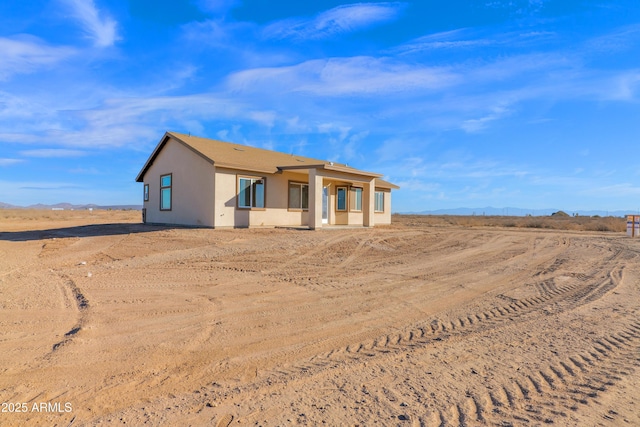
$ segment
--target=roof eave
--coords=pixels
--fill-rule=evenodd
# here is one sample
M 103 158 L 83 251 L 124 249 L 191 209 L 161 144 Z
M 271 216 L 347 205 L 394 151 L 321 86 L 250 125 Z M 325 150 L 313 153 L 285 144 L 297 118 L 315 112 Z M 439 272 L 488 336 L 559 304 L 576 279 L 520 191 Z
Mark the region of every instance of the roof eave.
M 342 166 L 337 165 L 325 164 L 323 168 L 324 169 L 333 171 L 349 173 L 364 176 L 375 178 L 378 178 L 382 176 L 382 174 L 375 173 L 367 171 L 360 170 L 348 167 Z
M 170 137 L 169 132 L 165 132 L 159 143 L 157 144 L 154 150 L 145 163 L 143 167 L 140 171 L 136 178 L 136 182 L 144 182 L 144 176 L 149 168 L 153 163 L 153 162 L 159 153 Z
M 381 174 L 374 173 L 360 170 L 348 167 L 328 164 L 323 163 L 321 164 L 290 165 L 284 166 L 278 166 L 278 170 L 288 170 L 311 169 L 321 169 L 333 171 L 374 178 L 378 178 L 382 176 Z
M 394 184 L 387 182 L 383 183 L 376 183 L 376 187 L 381 188 L 388 189 L 392 189 L 396 190 L 400 189 L 400 187 Z
M 271 174 L 278 173 L 279 170 L 262 169 L 258 168 L 253 168 L 249 166 L 230 163 L 215 162 L 216 168 L 223 168 L 237 170 L 250 172 L 255 173 Z
M 166 132 L 162 138 L 143 167 L 136 178 L 136 182 L 143 182 L 144 176 L 162 149 L 166 144 L 171 137 L 176 141 L 183 145 L 196 154 L 201 157 L 208 162 L 212 164 L 214 163 L 214 160 L 205 155 L 184 141 L 178 136 L 171 132 Z

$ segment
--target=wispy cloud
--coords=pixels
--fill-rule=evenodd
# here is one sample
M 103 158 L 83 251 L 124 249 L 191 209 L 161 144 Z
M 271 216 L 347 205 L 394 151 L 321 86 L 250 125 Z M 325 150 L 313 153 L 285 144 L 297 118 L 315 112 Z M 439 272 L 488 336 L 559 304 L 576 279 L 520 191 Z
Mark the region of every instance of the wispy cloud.
M 513 50 L 518 47 L 530 46 L 547 42 L 557 37 L 556 33 L 548 31 L 530 31 L 526 32 L 506 30 L 500 33 L 492 33 L 488 34 L 477 29 L 461 28 L 460 29 L 430 34 L 416 38 L 400 45 L 388 51 L 389 53 L 408 54 L 415 54 L 423 52 L 429 52 L 437 50 L 442 51 L 498 47 L 504 49 Z
M 232 74 L 227 81 L 230 89 L 250 92 L 276 89 L 288 92 L 309 92 L 319 95 L 335 96 L 359 94 L 382 94 L 403 91 L 433 89 L 441 90 L 461 78 L 447 68 L 412 65 L 385 58 L 364 57 L 334 58 L 326 60 L 311 60 L 292 66 L 251 69 Z
M 8 37 L 0 37 L 0 80 L 4 80 L 15 74 L 32 72 L 42 67 L 52 66 L 69 57 L 75 53 L 74 49 L 66 47 L 55 47 L 49 45 L 37 37 L 26 35 Z
M 499 0 L 493 0 L 484 2 L 485 7 L 489 8 L 506 10 L 507 11 L 515 16 L 522 16 L 536 13 L 541 10 L 547 0 L 517 0 L 515 1 L 511 0 L 507 1 Z
M 278 21 L 267 26 L 262 33 L 268 38 L 283 39 L 287 38 L 300 39 L 323 39 L 346 33 L 354 32 L 396 19 L 406 4 L 397 2 L 382 2 L 380 3 L 360 3 L 340 6 L 321 13 L 311 18 L 295 18 Z
M 240 4 L 240 0 L 195 0 L 195 4 L 202 10 L 206 12 L 215 13 L 222 13 L 226 12 L 230 9 Z
M 75 174 L 98 175 L 102 173 L 96 168 L 94 167 L 87 168 L 79 167 L 77 168 L 69 169 L 68 172 L 74 174 Z
M 83 156 L 87 154 L 86 151 L 55 148 L 56 149 L 40 149 L 26 150 L 20 151 L 20 154 L 26 157 L 49 158 L 58 158 L 79 157 Z
M 2 167 L 14 165 L 20 163 L 24 161 L 23 159 L 3 158 L 0 158 L 0 167 Z
M 465 48 L 469 48 L 490 45 L 496 42 L 485 38 L 478 38 L 466 29 L 458 29 L 449 31 L 431 34 L 414 39 L 390 50 L 389 53 L 399 53 L 404 54 L 411 53 L 415 53 L 427 50 L 442 49 Z
M 489 123 L 496 120 L 501 119 L 509 113 L 509 110 L 506 108 L 497 106 L 499 107 L 494 107 L 490 113 L 480 118 L 476 119 L 470 119 L 463 121 L 462 126 L 461 124 L 462 129 L 469 133 L 473 133 L 481 131 L 487 127 Z
M 255 24 L 244 22 L 232 22 L 217 18 L 203 21 L 194 21 L 182 26 L 183 36 L 185 40 L 193 45 L 192 49 L 200 49 L 204 46 L 216 49 L 220 52 L 227 51 L 233 51 L 234 56 L 240 55 L 244 56 L 248 53 L 243 49 L 238 49 L 238 44 L 240 40 L 248 36 L 253 37 L 256 26 Z
M 258 125 L 262 131 L 274 130 L 282 134 L 329 132 L 337 147 L 347 144 L 349 137 L 366 131 L 373 135 L 388 132 L 393 122 L 393 134 L 415 139 L 432 131 L 460 129 L 470 133 L 482 131 L 519 111 L 523 103 L 535 100 L 549 101 L 585 99 L 628 99 L 638 96 L 639 74 L 631 72 L 618 75 L 606 72 L 591 73 L 577 67 L 574 62 L 561 55 L 530 54 L 498 59 L 491 62 L 453 64 L 448 67 L 433 67 L 396 58 L 362 56 L 311 60 L 284 67 L 255 68 L 230 74 L 229 78 L 211 92 L 178 96 L 144 96 L 132 91 L 109 98 L 104 88 L 96 87 L 99 98 L 90 102 L 56 95 L 55 89 L 47 97 L 0 93 L 0 117 L 6 121 L 0 139 L 5 142 L 51 146 L 74 148 L 108 149 L 125 146 L 140 150 L 156 142 L 158 133 L 168 129 L 181 130 L 205 135 L 206 128 L 218 133 L 239 124 L 244 130 L 226 134 L 221 138 L 242 142 L 251 140 L 251 129 Z M 349 102 L 333 102 L 328 109 L 324 103 L 327 98 L 342 97 Z M 501 82 L 501 90 L 495 90 L 495 81 Z M 349 152 L 339 153 L 346 161 Z M 32 120 L 37 110 L 39 121 Z M 352 112 L 357 104 L 358 114 Z
M 639 43 L 640 35 L 640 24 L 636 24 L 634 25 L 626 26 L 601 36 L 593 38 L 586 44 L 587 49 L 608 54 L 624 51 Z
M 108 47 L 113 45 L 119 38 L 117 31 L 117 22 L 105 13 L 99 10 L 96 6 L 94 0 L 59 0 L 68 7 L 73 17 L 79 22 L 83 29 L 87 34 L 89 38 L 93 39 L 95 47 Z
M 55 111 L 49 122 L 42 124 L 35 124 L 29 121 L 11 131 L 0 132 L 0 141 L 12 143 L 27 144 L 51 145 L 53 140 L 61 150 L 82 148 L 97 149 L 112 149 L 125 146 L 135 149 L 146 149 L 146 142 L 157 143 L 158 133 L 168 129 L 198 132 L 202 131 L 204 122 L 211 123 L 212 117 L 219 121 L 238 120 L 245 124 L 257 125 L 269 128 L 276 119 L 275 113 L 267 108 L 261 108 L 243 100 L 212 93 L 203 93 L 196 95 L 155 97 L 117 98 L 106 99 L 99 105 L 93 108 L 80 108 L 76 111 Z M 55 152 L 35 150 L 25 150 L 26 154 L 40 155 L 73 154 L 75 150 Z M 71 119 L 73 126 L 65 125 Z
M 612 83 L 611 91 L 607 91 L 604 95 L 610 97 L 610 99 L 631 101 L 638 98 L 638 94 L 640 94 L 640 70 L 635 70 L 620 74 L 614 77 Z
M 18 187 L 22 190 L 48 191 L 53 190 L 60 190 L 77 189 L 82 188 L 81 186 L 77 185 L 59 185 L 55 184 L 47 185 L 46 184 L 42 186 L 28 186 Z
M 434 182 L 428 182 L 423 179 L 404 179 L 400 180 L 396 180 L 395 183 L 400 186 L 402 190 L 410 192 L 431 193 L 436 193 L 440 192 L 442 187 L 441 184 Z
M 400 138 L 415 138 L 429 133 L 458 129 L 471 133 L 481 131 L 518 112 L 525 102 L 540 100 L 551 103 L 566 100 L 630 100 L 638 97 L 640 71 L 606 71 L 590 72 L 580 60 L 580 54 L 571 55 L 560 51 L 539 53 L 535 52 L 477 59 L 462 57 L 442 67 L 406 56 L 351 56 L 306 60 L 292 65 L 254 68 L 230 73 L 222 83 L 193 95 L 155 96 L 162 91 L 137 88 L 129 92 L 109 93 L 100 82 L 83 82 L 91 99 L 80 99 L 53 91 L 45 95 L 0 94 L 0 117 L 6 120 L 1 136 L 2 141 L 47 146 L 53 141 L 58 147 L 104 149 L 126 146 L 144 149 L 149 141 L 155 143 L 159 132 L 169 129 L 189 131 L 200 134 L 222 131 L 223 138 L 238 142 L 251 141 L 256 124 L 261 132 L 273 130 L 286 135 L 323 132 L 323 123 L 331 126 L 329 140 L 337 141 L 335 146 L 346 146 L 354 135 L 396 135 Z M 431 41 L 463 39 L 472 33 L 460 30 L 431 37 Z M 188 80 L 207 69 L 188 65 L 178 78 Z M 166 87 L 173 87 L 175 76 L 166 75 Z M 345 160 L 353 156 L 348 150 L 337 154 Z M 390 145 L 386 155 L 391 159 L 394 146 Z M 385 7 L 401 3 L 380 3 Z M 327 108 L 327 98 L 331 98 L 331 108 Z M 309 147 L 314 145 L 314 138 L 309 138 Z M 230 131 L 235 125 L 243 131 Z M 16 112 L 24 112 L 23 117 L 16 117 Z
M 628 197 L 632 196 L 636 197 L 640 195 L 640 187 L 631 183 L 625 182 L 623 183 L 618 183 L 610 185 L 600 186 L 595 185 L 582 191 L 582 194 L 591 196 L 608 197 Z
M 471 181 L 484 185 L 490 182 L 504 182 L 505 179 L 512 180 L 533 179 L 534 175 L 525 165 L 510 165 L 491 159 L 480 159 L 463 152 L 453 151 L 428 162 L 424 157 L 417 156 L 403 157 L 391 162 L 387 162 L 388 170 L 393 171 L 393 178 L 398 182 L 414 183 L 419 182 L 429 183 L 436 182 L 449 185 L 453 183 L 466 183 Z

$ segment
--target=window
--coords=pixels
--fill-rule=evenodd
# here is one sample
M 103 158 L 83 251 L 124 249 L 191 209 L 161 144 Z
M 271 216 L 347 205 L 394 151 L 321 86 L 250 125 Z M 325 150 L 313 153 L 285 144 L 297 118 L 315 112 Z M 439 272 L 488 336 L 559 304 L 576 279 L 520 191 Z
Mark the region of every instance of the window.
M 144 201 L 149 201 L 149 184 L 145 184 L 144 187 L 144 195 L 143 197 Z
M 347 188 L 345 187 L 337 187 L 336 192 L 337 192 L 336 197 L 336 210 L 339 211 L 346 211 L 347 209 L 347 201 L 346 197 L 347 193 Z
M 265 178 L 258 178 L 240 177 L 238 183 L 238 208 L 265 208 Z
M 377 212 L 384 212 L 384 192 L 380 191 L 376 191 L 375 194 L 375 202 L 374 211 Z
M 289 209 L 302 210 L 308 210 L 309 189 L 308 184 L 302 183 L 289 182 Z
M 362 209 L 362 193 L 363 189 L 358 187 L 351 187 L 351 210 L 356 211 L 361 211 Z
M 167 211 L 172 209 L 172 174 L 171 174 L 161 176 L 160 181 L 160 211 Z

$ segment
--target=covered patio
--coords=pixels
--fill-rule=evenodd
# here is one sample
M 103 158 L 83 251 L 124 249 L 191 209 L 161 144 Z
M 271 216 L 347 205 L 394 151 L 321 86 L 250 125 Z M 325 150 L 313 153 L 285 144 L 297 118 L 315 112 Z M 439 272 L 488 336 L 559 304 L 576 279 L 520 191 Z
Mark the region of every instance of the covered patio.
M 375 205 L 376 179 L 382 175 L 329 164 L 319 164 L 315 165 L 307 165 L 279 167 L 280 172 L 289 171 L 299 173 L 308 174 L 308 227 L 313 230 L 326 226 L 351 225 L 369 227 L 375 224 Z

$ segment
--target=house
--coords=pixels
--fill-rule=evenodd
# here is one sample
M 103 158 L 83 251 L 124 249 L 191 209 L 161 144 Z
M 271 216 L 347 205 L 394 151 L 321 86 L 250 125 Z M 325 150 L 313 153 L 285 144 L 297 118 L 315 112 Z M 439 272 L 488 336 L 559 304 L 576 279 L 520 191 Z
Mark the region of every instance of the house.
M 215 227 L 305 226 L 316 230 L 326 225 L 356 225 L 368 227 L 391 222 L 391 191 L 400 187 L 380 179 L 380 174 L 360 170 L 341 164 L 172 132 L 166 132 L 135 180 L 144 184 L 143 197 L 143 219 L 144 223 Z

